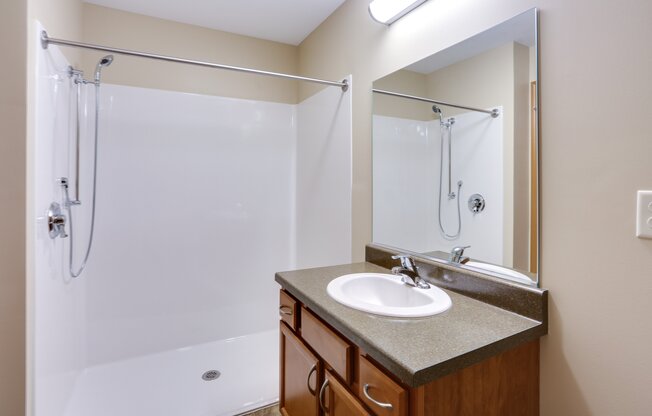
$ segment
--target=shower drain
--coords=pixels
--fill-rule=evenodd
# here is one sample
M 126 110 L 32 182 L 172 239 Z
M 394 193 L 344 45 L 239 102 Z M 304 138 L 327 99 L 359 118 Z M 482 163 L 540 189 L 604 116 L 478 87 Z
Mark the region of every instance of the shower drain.
M 202 375 L 202 379 L 206 381 L 211 381 L 215 380 L 220 377 L 221 373 L 219 371 L 215 370 L 211 370 L 204 372 Z

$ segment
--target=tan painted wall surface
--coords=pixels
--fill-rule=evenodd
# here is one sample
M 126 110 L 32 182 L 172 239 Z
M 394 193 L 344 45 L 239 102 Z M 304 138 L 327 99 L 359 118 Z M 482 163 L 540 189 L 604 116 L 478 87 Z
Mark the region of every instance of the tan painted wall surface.
M 0 55 L 3 63 L 0 67 L 0 175 L 3 179 L 0 194 L 3 222 L 2 226 L 3 236 L 0 240 L 0 415 L 19 415 L 24 413 L 25 355 L 25 192 L 25 140 L 26 118 L 26 58 L 27 8 L 25 2 L 16 0 L 0 2 Z
M 530 91 L 530 61 L 530 52 L 528 47 L 515 43 L 513 52 L 514 56 L 514 126 L 513 130 L 514 140 L 513 154 L 514 158 L 514 176 L 513 185 L 514 189 L 513 212 L 513 267 L 522 270 L 529 270 L 530 216 L 530 107 L 529 95 Z
M 427 103 L 379 94 L 373 94 L 373 113 L 377 115 L 402 118 L 416 120 L 427 121 L 435 119 L 434 114 Z M 427 77 L 423 74 L 407 70 L 399 70 L 380 79 L 374 82 L 373 87 L 379 89 L 403 93 L 422 97 L 427 95 Z
M 257 39 L 141 15 L 84 3 L 83 8 L 83 38 L 85 42 L 197 60 L 291 74 L 297 74 L 298 47 L 290 45 Z M 297 103 L 298 93 L 298 82 L 281 79 L 151 60 L 117 55 L 114 63 L 103 72 L 103 82 L 142 87 L 287 103 Z M 92 76 L 97 61 L 105 53 L 84 53 L 83 68 L 87 76 Z
M 542 416 L 625 415 L 648 415 L 652 406 L 652 361 L 649 354 L 652 333 L 647 317 L 652 316 L 652 241 L 634 237 L 635 189 L 652 189 L 652 176 L 649 159 L 652 149 L 649 127 L 649 98 L 652 94 L 652 48 L 648 47 L 652 34 L 652 2 L 641 0 L 618 1 L 560 0 L 501 0 L 490 2 L 432 0 L 388 28 L 372 22 L 367 13 L 368 0 L 349 0 L 300 45 L 300 71 L 307 76 L 338 77 L 349 72 L 353 74 L 353 163 L 353 243 L 355 260 L 363 259 L 364 245 L 371 237 L 371 83 L 377 79 L 485 29 L 531 7 L 541 5 L 542 218 L 542 284 L 550 290 L 550 334 L 542 340 L 541 369 Z M 597 122 L 596 105 L 610 107 L 610 118 L 618 123 Z M 302 95 L 314 87 L 301 85 Z

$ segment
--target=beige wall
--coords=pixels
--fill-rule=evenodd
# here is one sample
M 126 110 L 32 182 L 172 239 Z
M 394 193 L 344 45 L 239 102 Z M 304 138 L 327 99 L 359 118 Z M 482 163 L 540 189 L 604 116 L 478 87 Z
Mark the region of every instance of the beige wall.
M 26 74 L 26 58 L 27 8 L 25 2 L 16 0 L 0 2 L 0 55 L 3 63 L 0 67 L 0 125 L 2 129 L 0 135 L 0 175 L 3 179 L 0 189 L 0 200 L 2 204 L 2 224 L 3 236 L 0 240 L 0 415 L 19 415 L 24 413 L 25 355 L 25 184 Z
M 542 3 L 534 0 L 500 0 L 492 2 L 431 1 L 388 28 L 372 22 L 367 13 L 368 0 L 349 0 L 300 45 L 300 72 L 308 76 L 339 77 L 349 72 L 353 73 L 353 157 L 353 243 L 355 259 L 363 259 L 364 244 L 371 238 L 371 84 L 375 80 L 532 7 L 544 4 L 541 11 L 542 223 L 542 284 L 550 290 L 550 334 L 543 339 L 541 353 L 541 407 L 543 416 L 624 415 L 648 415 L 652 404 L 649 388 L 652 383 L 652 361 L 649 356 L 652 333 L 647 318 L 652 315 L 652 241 L 634 237 L 635 189 L 652 189 L 648 155 L 652 154 L 647 101 L 652 94 L 652 50 L 648 44 L 652 36 L 652 2 L 605 0 L 598 6 L 591 0 L 550 0 Z M 596 123 L 596 112 L 609 107 L 611 123 Z M 306 94 L 314 87 L 301 85 L 301 94 Z
M 84 3 L 83 8 L 83 38 L 85 42 L 190 59 L 292 74 L 297 74 L 298 47 L 290 45 L 258 39 L 140 15 Z M 117 55 L 113 65 L 103 71 L 103 82 L 204 94 L 296 104 L 298 96 L 298 83 L 294 81 L 222 70 L 212 69 Z M 92 76 L 97 60 L 106 53 L 85 51 L 83 65 L 87 77 Z
M 379 94 L 373 94 L 373 113 L 377 115 L 402 118 L 416 120 L 427 121 L 435 119 L 434 114 L 427 103 Z M 427 92 L 427 79 L 426 75 L 412 71 L 406 70 L 400 70 L 375 81 L 373 85 L 374 88 L 418 96 L 426 96 Z
M 513 43 L 513 59 L 514 117 L 513 134 L 514 138 L 513 151 L 514 162 L 513 193 L 513 267 L 522 270 L 530 270 L 529 264 L 530 236 L 530 174 L 530 112 L 529 87 L 530 77 L 530 53 L 529 48 L 517 43 Z
M 33 36 L 34 20 L 38 20 L 48 32 L 49 36 L 67 39 L 80 39 L 81 35 L 82 4 L 82 0 L 28 0 L 28 12 L 30 20 L 30 29 L 29 36 Z M 69 48 L 62 48 L 64 54 L 73 65 L 79 65 L 81 61 L 81 53 L 77 50 Z M 29 65 L 28 70 L 32 70 L 34 65 Z M 33 43 L 30 39 L 29 47 L 32 47 Z M 29 59 L 34 54 L 29 53 Z

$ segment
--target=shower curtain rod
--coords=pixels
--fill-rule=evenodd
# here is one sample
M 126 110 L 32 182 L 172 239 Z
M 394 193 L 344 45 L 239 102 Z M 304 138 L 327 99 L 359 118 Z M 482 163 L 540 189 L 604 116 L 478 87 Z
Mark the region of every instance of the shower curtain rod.
M 47 49 L 50 44 L 60 45 L 113 53 L 124 55 L 133 56 L 171 62 L 181 63 L 200 66 L 249 73 L 269 76 L 294 80 L 311 82 L 320 84 L 340 87 L 343 91 L 347 91 L 349 86 L 346 79 L 339 82 L 280 73 L 214 63 L 187 59 L 123 49 L 103 46 L 79 42 L 60 39 L 49 37 L 46 31 L 41 31 L 41 45 L 43 49 Z
M 427 98 L 410 95 L 384 90 L 376 89 L 372 89 L 372 92 L 392 96 L 411 99 L 435 104 L 451 107 L 469 110 L 479 112 L 490 114 L 492 118 L 496 118 L 500 114 L 497 108 L 490 110 L 481 109 L 472 107 L 465 106 L 439 101 Z

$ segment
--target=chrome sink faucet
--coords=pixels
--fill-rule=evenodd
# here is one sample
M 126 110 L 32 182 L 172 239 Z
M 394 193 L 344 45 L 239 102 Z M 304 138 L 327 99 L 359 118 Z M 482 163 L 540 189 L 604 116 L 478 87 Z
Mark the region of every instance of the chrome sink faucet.
M 463 264 L 469 261 L 469 258 L 463 256 L 465 249 L 466 249 L 472 246 L 457 246 L 452 249 L 449 257 L 449 261 L 453 263 Z
M 392 259 L 400 259 L 402 265 L 391 268 L 392 273 L 401 277 L 401 281 L 406 284 L 413 287 L 417 287 L 423 289 L 427 289 L 431 286 L 418 275 L 418 268 L 415 263 L 413 258 L 410 255 L 402 254 L 392 256 Z

